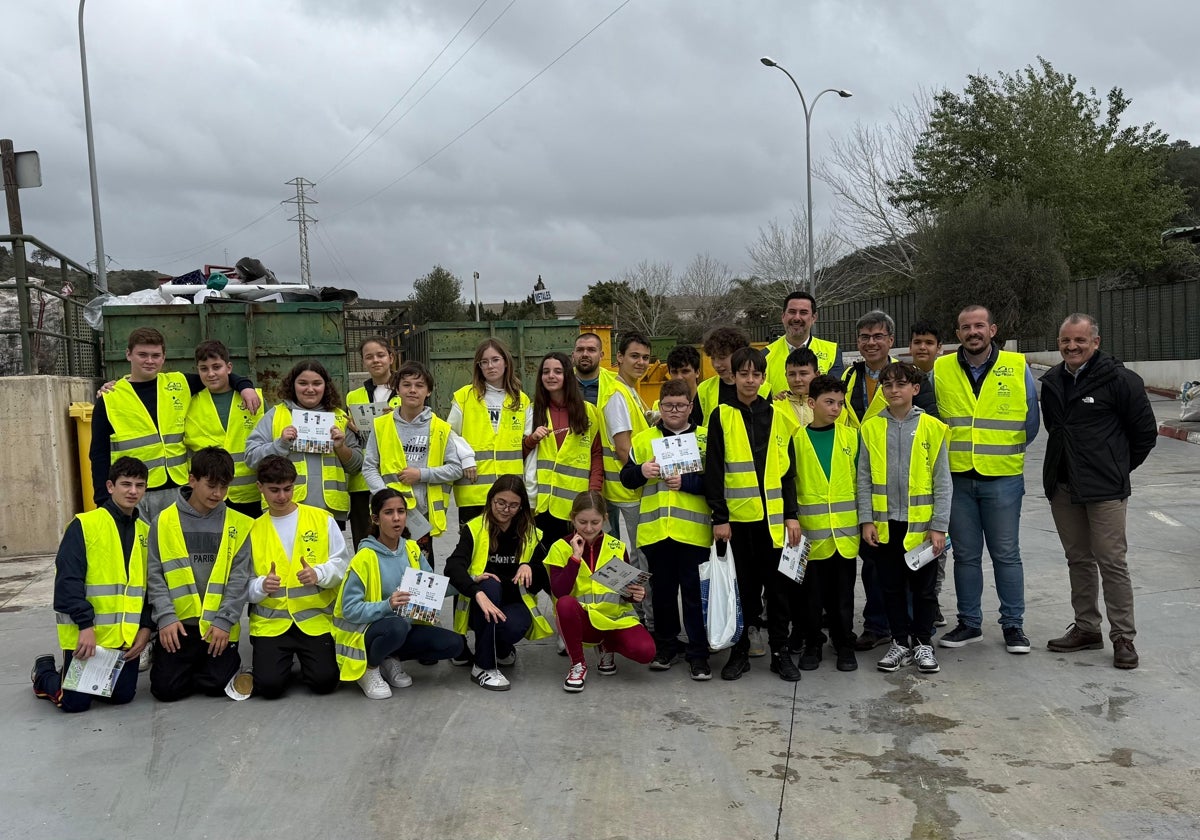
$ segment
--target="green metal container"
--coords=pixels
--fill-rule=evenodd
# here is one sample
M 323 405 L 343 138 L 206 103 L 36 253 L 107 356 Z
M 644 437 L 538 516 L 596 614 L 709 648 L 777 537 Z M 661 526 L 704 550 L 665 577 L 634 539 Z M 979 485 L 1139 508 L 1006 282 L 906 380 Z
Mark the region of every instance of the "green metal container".
M 165 336 L 167 361 L 163 369 L 195 373 L 194 348 L 205 339 L 221 340 L 229 349 L 235 372 L 248 374 L 263 391 L 267 406 L 278 402 L 277 390 L 281 380 L 298 361 L 314 357 L 324 365 L 344 396 L 347 388 L 346 354 L 342 302 L 310 302 L 254 303 L 217 299 L 198 305 L 109 306 L 103 308 L 105 377 L 113 380 L 130 372 L 126 354 L 128 334 L 137 327 L 154 327 Z
M 574 320 L 530 320 L 526 321 L 434 322 L 420 327 L 407 336 L 405 358 L 420 362 L 430 369 L 436 383 L 431 404 L 440 417 L 447 417 L 454 391 L 472 381 L 472 365 L 476 348 L 482 341 L 493 337 L 503 342 L 513 355 L 517 372 L 525 392 L 532 396 L 536 383 L 539 362 L 548 351 L 561 351 L 570 356 L 579 332 L 579 322 Z

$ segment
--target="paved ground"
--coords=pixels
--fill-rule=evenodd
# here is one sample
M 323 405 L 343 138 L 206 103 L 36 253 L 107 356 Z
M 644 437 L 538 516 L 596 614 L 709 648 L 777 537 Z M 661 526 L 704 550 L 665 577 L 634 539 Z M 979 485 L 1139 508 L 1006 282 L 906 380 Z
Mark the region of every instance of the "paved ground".
M 1040 486 L 1041 439 L 1030 453 L 1023 529 L 1030 656 L 1009 656 L 1002 647 L 993 589 L 985 591 L 985 641 L 958 651 L 941 650 L 940 675 L 879 674 L 865 655 L 858 673 L 840 674 L 828 662 L 793 687 L 769 674 L 763 659 L 739 682 L 692 683 L 681 668 L 659 674 L 626 663 L 611 679 L 593 675 L 581 696 L 560 691 L 565 661 L 545 642 L 522 649 L 511 692 L 493 695 L 474 686 L 461 668 L 413 666 L 414 685 L 388 701 L 368 702 L 353 685 L 325 699 L 297 690 L 278 703 L 197 699 L 169 706 L 151 700 L 144 675 L 138 699 L 132 705 L 65 717 L 31 695 L 27 674 L 33 656 L 53 648 L 50 557 L 0 564 L 0 718 L 3 734 L 0 835 L 204 838 L 286 836 L 474 838 L 1194 838 L 1200 835 L 1200 727 L 1196 710 L 1200 659 L 1195 637 L 1200 608 L 1197 562 L 1200 447 L 1162 437 L 1148 464 L 1136 473 L 1129 528 L 1143 666 L 1132 673 L 1111 668 L 1111 649 L 1062 656 L 1043 649 L 1070 621 L 1065 565 Z M 1157 403 L 1165 418 L 1178 406 Z

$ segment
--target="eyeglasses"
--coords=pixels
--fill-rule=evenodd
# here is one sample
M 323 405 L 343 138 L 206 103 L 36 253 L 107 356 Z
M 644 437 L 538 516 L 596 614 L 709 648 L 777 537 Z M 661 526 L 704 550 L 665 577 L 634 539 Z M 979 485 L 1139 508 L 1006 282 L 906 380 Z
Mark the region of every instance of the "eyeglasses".
M 660 404 L 661 413 L 684 413 L 689 411 L 691 406 L 691 402 L 683 404 Z
M 858 342 L 863 343 L 875 342 L 880 343 L 891 337 L 889 333 L 878 332 L 880 333 L 865 334 L 861 333 L 857 335 Z
M 514 502 L 506 502 L 497 498 L 498 499 L 493 499 L 492 505 L 498 510 L 517 512 L 522 506 L 522 502 L 518 501 Z
M 496 358 L 482 359 L 478 363 L 480 367 L 490 367 L 504 364 L 504 359 L 500 357 L 494 357 Z

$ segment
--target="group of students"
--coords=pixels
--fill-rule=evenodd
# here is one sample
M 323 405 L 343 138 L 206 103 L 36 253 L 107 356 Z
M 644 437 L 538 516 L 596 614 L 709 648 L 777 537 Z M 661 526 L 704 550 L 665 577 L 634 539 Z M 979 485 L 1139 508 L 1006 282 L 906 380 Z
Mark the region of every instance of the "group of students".
M 371 699 L 412 683 L 401 663 L 453 660 L 484 689 L 506 690 L 516 642 L 555 634 L 536 597 L 549 593 L 561 648 L 571 662 L 563 689 L 581 692 L 588 674 L 584 646 L 599 646 L 598 673 L 615 673 L 615 654 L 663 671 L 686 657 L 693 680 L 711 680 L 698 571 L 716 541 L 732 550 L 747 629 L 766 623 L 772 671 L 788 681 L 819 665 L 827 628 L 841 670 L 854 670 L 853 595 L 857 555 L 872 556 L 880 571 L 895 642 L 878 666 L 889 671 L 915 660 L 925 673 L 939 669 L 929 643 L 936 604 L 931 567 L 910 573 L 903 552 L 925 541 L 942 550 L 949 505 L 946 426 L 911 404 L 925 379 L 911 364 L 889 363 L 878 380 L 887 408 L 861 420 L 846 408 L 846 387 L 808 347 L 788 353 L 784 366 L 789 390 L 771 394 L 767 358 L 733 328 L 716 329 L 704 342 L 718 376 L 699 382 L 699 353 L 686 345 L 673 349 L 659 400 L 647 410 L 635 387 L 650 358 L 649 341 L 633 333 L 622 337 L 616 374 L 599 367 L 600 338 L 581 335 L 572 357 L 554 351 L 541 359 L 532 398 L 523 393 L 511 355 L 500 341 L 486 340 L 475 353 L 472 381 L 457 389 L 445 421 L 427 407 L 434 377 L 416 361 L 398 366 L 385 339 L 367 339 L 360 348 L 370 379 L 341 399 L 337 386 L 316 360 L 299 362 L 280 383 L 278 404 L 264 411 L 262 392 L 233 372 L 227 348 L 212 340 L 196 347 L 197 374 L 162 373 L 166 345 L 158 331 L 142 328 L 129 336 L 130 376 L 106 387 L 93 416 L 92 460 L 97 509 L 75 517 L 59 549 L 54 600 L 63 662 L 39 656 L 33 671 L 34 691 L 66 711 L 83 711 L 94 698 L 60 687 L 71 659 L 89 657 L 97 645 L 121 650 L 132 661 L 158 636 L 150 677 L 152 694 L 164 701 L 249 687 L 237 647 L 242 611 L 248 610 L 255 696 L 280 697 L 297 661 L 301 679 L 320 694 L 353 679 Z M 443 570 L 455 591 L 453 630 L 398 616 L 409 595 L 399 588 L 406 567 L 433 569 L 432 539 L 445 531 L 452 492 L 462 533 Z M 693 433 L 705 460 L 704 472 L 662 477 L 652 451 L 655 438 Z M 332 452 L 293 451 L 295 411 L 333 412 Z M 653 572 L 653 585 L 616 593 L 591 579 L 597 568 L 618 558 Z M 802 585 L 776 571 L 781 548 L 809 539 L 809 569 Z M 748 670 L 757 632 L 748 632 L 735 644 L 721 677 L 735 680 Z M 345 410 L 353 403 L 386 403 L 393 409 L 359 430 Z M 109 702 L 132 700 L 137 670 L 126 666 Z

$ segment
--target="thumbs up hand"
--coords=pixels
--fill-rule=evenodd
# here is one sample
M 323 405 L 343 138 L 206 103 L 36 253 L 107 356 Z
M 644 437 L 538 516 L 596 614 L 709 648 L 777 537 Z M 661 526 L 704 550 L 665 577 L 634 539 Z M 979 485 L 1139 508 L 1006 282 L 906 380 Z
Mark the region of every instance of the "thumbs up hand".
M 281 579 L 277 573 L 274 562 L 272 562 L 268 573 L 263 579 L 263 591 L 268 595 L 275 595 L 281 590 Z
M 315 585 L 318 583 L 317 572 L 310 566 L 309 566 L 303 557 L 300 557 L 301 568 L 297 575 L 299 582 L 308 586 Z

